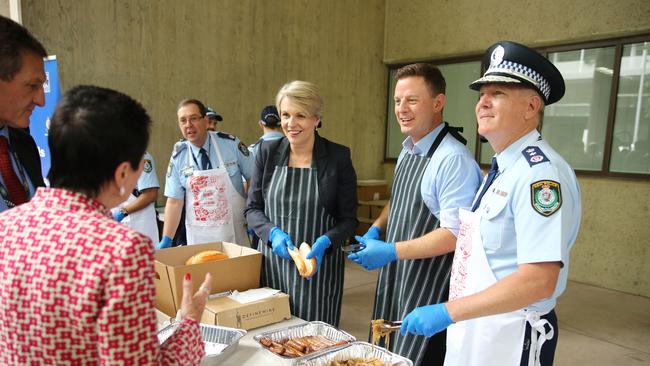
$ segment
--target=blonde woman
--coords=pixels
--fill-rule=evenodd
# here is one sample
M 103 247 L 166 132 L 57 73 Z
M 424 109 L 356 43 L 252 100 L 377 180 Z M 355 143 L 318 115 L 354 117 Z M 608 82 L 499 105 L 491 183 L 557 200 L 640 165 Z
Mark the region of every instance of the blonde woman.
M 339 322 L 344 273 L 344 259 L 339 247 L 353 232 L 357 222 L 356 174 L 352 165 L 349 148 L 322 138 L 316 130 L 322 124 L 323 101 L 317 86 L 306 81 L 292 81 L 282 87 L 275 98 L 285 138 L 261 143 L 248 197 L 246 216 L 248 224 L 261 239 L 259 249 L 263 254 L 262 284 L 289 293 L 292 314 L 309 321 L 318 320 L 337 326 Z M 292 246 L 304 242 L 312 244 L 312 249 L 307 258 L 316 258 L 318 270 L 308 280 L 300 276 L 288 253 Z

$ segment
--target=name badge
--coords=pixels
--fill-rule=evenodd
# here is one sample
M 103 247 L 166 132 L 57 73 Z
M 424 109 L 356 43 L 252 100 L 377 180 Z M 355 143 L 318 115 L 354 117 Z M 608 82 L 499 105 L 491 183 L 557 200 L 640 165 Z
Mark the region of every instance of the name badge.
M 181 169 L 181 174 L 183 174 L 185 176 L 191 176 L 193 173 L 194 168 L 191 166 L 186 166 Z

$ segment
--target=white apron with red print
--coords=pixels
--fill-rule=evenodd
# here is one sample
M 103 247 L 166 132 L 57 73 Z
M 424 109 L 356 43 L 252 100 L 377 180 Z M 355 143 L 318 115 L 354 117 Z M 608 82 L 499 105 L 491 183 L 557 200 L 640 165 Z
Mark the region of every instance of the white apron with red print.
M 517 311 L 463 321 L 451 325 L 447 331 L 447 349 L 444 366 L 470 366 L 477 365 L 519 366 L 521 360 L 526 322 L 530 323 L 533 329 L 531 340 L 529 365 L 539 365 L 539 352 L 544 341 L 553 337 L 553 330 L 547 334 L 544 329 L 544 324 L 549 324 L 546 320 L 540 319 L 540 313 L 523 309 Z M 481 215 L 476 213 L 460 208 L 460 230 L 457 241 L 451 275 L 449 301 L 477 293 L 496 283 L 497 279 L 489 266 L 481 238 L 480 229 Z
M 186 212 L 187 245 L 218 241 L 235 243 L 246 246 L 248 242 L 246 232 L 243 212 L 245 207 L 245 200 L 232 184 L 214 137 L 210 136 L 212 145 L 216 149 L 218 160 L 218 169 L 200 170 L 196 166 L 192 176 L 188 179 L 185 204 Z M 188 156 L 189 164 L 193 165 L 191 160 L 192 152 Z

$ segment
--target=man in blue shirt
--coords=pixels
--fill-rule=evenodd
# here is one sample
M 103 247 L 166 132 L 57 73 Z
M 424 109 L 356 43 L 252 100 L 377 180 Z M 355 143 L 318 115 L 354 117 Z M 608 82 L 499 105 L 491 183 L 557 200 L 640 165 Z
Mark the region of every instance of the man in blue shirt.
M 263 131 L 263 134 L 259 140 L 249 146 L 249 149 L 254 157 L 259 147 L 259 146 L 263 141 L 274 140 L 284 137 L 280 123 L 280 118 L 276 106 L 270 105 L 263 108 L 261 112 L 258 124 Z
M 480 92 L 475 110 L 480 134 L 486 138 L 496 153 L 492 160 L 492 167 L 469 210 L 460 210 L 461 229 L 457 241 L 451 280 L 449 302 L 417 308 L 404 319 L 402 332 L 431 336 L 447 327 L 447 352 L 445 365 L 552 365 L 557 341 L 557 318 L 554 311 L 556 299 L 565 289 L 569 264 L 569 251 L 577 236 L 581 214 L 580 190 L 573 170 L 566 162 L 540 135 L 537 129 L 543 117 L 544 107 L 561 99 L 565 91 L 564 79 L 558 69 L 543 56 L 526 46 L 502 40 L 490 47 L 485 54 L 484 63 L 489 66 L 483 77 L 472 83 L 469 87 Z
M 242 177 L 248 181 L 252 175 L 254 161 L 246 146 L 235 137 L 225 133 L 208 131 L 207 126 L 206 108 L 199 100 L 187 99 L 180 102 L 177 113 L 179 127 L 185 139 L 175 144 L 166 175 L 165 194 L 168 198 L 165 209 L 163 233 L 163 237 L 158 246 L 159 249 L 169 247 L 180 220 L 181 213 L 185 202 L 185 222 L 188 245 L 214 241 L 225 241 L 244 245 L 248 243 L 243 213 L 246 195 Z
M 480 168 L 464 145 L 465 140 L 443 120 L 442 113 L 446 99 L 444 78 L 437 68 L 429 64 L 412 64 L 397 70 L 394 99 L 396 116 L 402 133 L 406 135 L 397 163 L 390 201 L 365 235 L 356 239 L 366 246 L 360 252 L 351 254 L 349 258 L 369 269 L 382 267 L 377 286 L 373 319 L 401 319 L 418 306 L 447 301 L 449 277 L 457 234 L 459 230 L 458 208 L 470 205 L 481 179 Z M 415 365 L 442 365 L 445 352 L 445 333 L 429 339 L 421 336 L 395 334 L 391 342 L 392 350 L 414 361 Z M 378 240 L 383 230 L 386 230 L 386 242 Z
M 34 195 L 36 187 L 44 186 L 41 170 L 40 158 L 34 139 L 25 131 L 29 126 L 31 113 L 36 106 L 43 106 L 45 101 L 43 84 L 46 80 L 43 58 L 47 56 L 45 49 L 25 28 L 10 19 L 0 16 L 0 77 L 0 212 L 26 202 Z

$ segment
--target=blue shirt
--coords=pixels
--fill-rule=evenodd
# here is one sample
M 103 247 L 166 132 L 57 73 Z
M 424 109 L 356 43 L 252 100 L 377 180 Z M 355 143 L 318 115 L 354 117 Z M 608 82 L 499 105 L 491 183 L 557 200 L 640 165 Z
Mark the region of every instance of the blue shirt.
M 142 172 L 137 182 L 136 187 L 137 191 L 143 191 L 150 188 L 159 188 L 160 186 L 159 181 L 157 177 L 156 171 L 155 162 L 152 156 L 147 152 L 145 152 L 144 159 L 144 167 Z
M 531 305 L 528 309 L 545 312 L 554 308 L 557 297 L 565 290 L 569 265 L 569 251 L 577 236 L 581 217 L 581 204 L 580 191 L 574 171 L 563 158 L 544 141 L 535 129 L 507 147 L 504 151 L 496 155 L 499 171 L 498 175 L 483 197 L 477 211 L 481 216 L 481 236 L 489 264 L 498 281 L 517 270 L 519 264 L 547 262 L 561 262 L 562 266 L 554 294 L 550 297 Z
M 249 181 L 254 169 L 254 160 L 246 146 L 236 137 L 226 133 L 209 131 L 209 133 L 217 144 L 231 181 L 236 190 L 244 197 L 246 197 L 243 187 L 242 177 Z M 175 144 L 167 171 L 164 196 L 184 200 L 188 177 L 192 176 L 194 169 L 198 169 L 199 155 L 200 148 L 186 141 L 180 141 Z M 211 146 L 213 140 L 209 136 L 202 147 L 207 151 L 213 169 L 219 168 L 219 161 L 215 146 Z M 189 156 L 190 152 L 194 157 Z
M 447 229 L 457 236 L 459 229 L 459 219 L 458 208 L 470 206 L 481 180 L 481 172 L 478 165 L 466 147 L 450 134 L 446 134 L 430 160 L 424 173 L 421 184 L 421 195 L 424 202 L 432 214 L 439 218 L 441 227 Z M 425 156 L 445 124 L 441 124 L 414 145 L 410 136 L 403 141 L 403 148 L 398 158 L 398 165 L 406 154 L 413 154 L 419 156 Z
M 249 151 L 251 152 L 253 156 L 255 156 L 257 152 L 262 141 L 276 140 L 281 138 L 284 137 L 284 133 L 277 131 L 271 131 L 262 135 L 260 139 L 256 142 L 248 147 Z
M 13 169 L 20 181 L 23 182 L 23 177 L 26 181 L 29 189 L 29 194 L 28 198 L 32 198 L 35 192 L 35 188 L 23 166 L 21 166 L 23 172 L 22 176 L 17 164 L 20 164 L 15 160 L 15 156 L 12 152 L 11 146 L 11 142 L 9 136 L 9 132 L 8 127 L 4 126 L 0 128 L 0 136 L 4 136 L 7 140 L 9 144 L 10 150 L 9 154 Z M 0 198 L 0 213 L 8 209 L 8 208 L 4 200 Z M 0 184 L 6 187 L 3 179 L 0 173 Z

